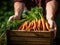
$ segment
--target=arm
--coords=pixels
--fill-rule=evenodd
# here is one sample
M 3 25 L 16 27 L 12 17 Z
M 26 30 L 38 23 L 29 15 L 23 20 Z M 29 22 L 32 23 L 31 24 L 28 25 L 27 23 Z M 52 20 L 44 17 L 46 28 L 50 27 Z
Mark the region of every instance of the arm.
M 51 1 L 46 4 L 46 18 L 49 24 L 50 24 L 50 29 L 51 27 L 54 31 L 54 39 L 56 37 L 56 33 L 57 27 L 55 22 L 54 21 L 54 17 L 57 7 L 57 2 L 54 0 Z
M 17 1 L 19 2 L 14 2 L 14 15 L 9 18 L 8 22 L 14 19 L 20 19 L 20 17 L 24 8 L 24 4 L 25 3 L 21 2 Z
M 15 13 L 14 14 L 18 16 L 20 18 L 22 12 L 24 8 L 24 4 L 21 2 L 15 2 L 14 5 L 14 9 Z
M 51 27 L 52 27 L 53 23 L 54 16 L 57 8 L 57 2 L 54 0 L 50 1 L 46 4 L 46 17 L 48 21 L 49 22 Z

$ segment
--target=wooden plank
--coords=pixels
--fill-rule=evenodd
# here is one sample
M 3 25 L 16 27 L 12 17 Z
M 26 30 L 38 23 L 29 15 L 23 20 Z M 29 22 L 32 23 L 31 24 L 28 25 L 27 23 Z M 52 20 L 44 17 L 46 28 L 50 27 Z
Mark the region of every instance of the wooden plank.
M 19 45 L 50 45 L 50 43 L 44 43 L 40 42 L 42 43 L 38 42 L 9 42 L 9 44 L 13 44 L 17 45 L 21 44 Z
M 49 44 L 11 44 L 11 43 L 8 45 L 51 45 Z
M 45 43 L 44 42 L 50 43 L 50 38 L 36 38 L 24 37 L 12 37 L 11 36 L 10 41 L 15 41 L 19 42 L 20 40 L 20 42 L 27 41 L 37 41 Z
M 15 31 L 7 31 L 7 35 L 8 34 L 11 36 L 18 36 L 16 37 L 20 36 L 20 37 L 24 36 L 27 37 L 25 36 L 30 37 L 45 37 L 43 38 L 51 37 L 51 32 L 27 32 Z

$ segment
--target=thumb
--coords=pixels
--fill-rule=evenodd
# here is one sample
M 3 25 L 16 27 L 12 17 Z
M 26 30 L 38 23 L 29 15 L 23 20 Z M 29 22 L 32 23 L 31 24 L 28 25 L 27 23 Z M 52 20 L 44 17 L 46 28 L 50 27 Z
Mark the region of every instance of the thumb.
M 55 22 L 53 24 L 54 30 L 57 30 L 57 26 Z
M 8 20 L 8 22 L 12 21 L 14 18 L 14 16 L 11 16 Z

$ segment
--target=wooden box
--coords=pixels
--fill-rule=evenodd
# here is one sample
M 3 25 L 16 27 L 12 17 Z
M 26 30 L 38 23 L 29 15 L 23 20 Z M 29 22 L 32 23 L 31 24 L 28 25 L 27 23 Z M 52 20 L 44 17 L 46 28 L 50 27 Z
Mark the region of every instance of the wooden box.
M 31 32 L 26 31 L 14 30 L 7 30 L 6 34 L 7 36 L 7 45 L 53 45 L 53 31 L 43 31 Z

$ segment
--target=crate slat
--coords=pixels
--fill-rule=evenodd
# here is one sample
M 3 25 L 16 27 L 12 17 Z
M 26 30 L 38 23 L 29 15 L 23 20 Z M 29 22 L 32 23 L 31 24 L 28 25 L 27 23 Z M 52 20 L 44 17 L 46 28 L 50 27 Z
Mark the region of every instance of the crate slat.
M 26 45 L 50 45 L 50 43 L 46 43 L 40 42 L 35 42 L 31 41 L 33 42 L 9 42 L 9 44 L 15 44 Z
M 27 37 L 25 36 L 30 37 L 45 37 L 43 38 L 51 37 L 51 32 L 28 32 L 22 31 L 24 32 L 20 31 L 7 31 L 7 35 L 8 34 L 11 36 L 17 36 L 18 38 L 18 36 L 22 37 L 24 36 Z
M 50 38 L 34 38 L 30 37 L 32 38 L 28 37 L 12 37 L 11 36 L 10 41 L 18 41 L 16 42 L 21 41 L 23 42 L 24 41 L 35 41 L 44 42 L 50 43 Z M 48 41 L 49 42 L 47 42 L 47 41 Z

